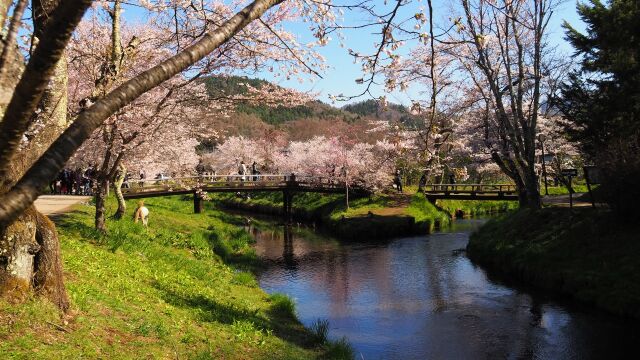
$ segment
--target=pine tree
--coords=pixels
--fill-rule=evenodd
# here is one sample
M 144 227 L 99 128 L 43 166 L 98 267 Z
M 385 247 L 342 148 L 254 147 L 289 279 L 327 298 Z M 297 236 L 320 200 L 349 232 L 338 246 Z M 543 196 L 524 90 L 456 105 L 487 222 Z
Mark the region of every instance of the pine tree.
M 577 126 L 571 131 L 572 135 L 582 142 L 586 153 L 594 157 L 614 142 L 629 137 L 637 137 L 640 126 L 640 3 L 636 0 L 611 0 L 608 6 L 597 0 L 591 0 L 591 4 L 578 4 L 578 12 L 581 18 L 587 25 L 587 34 L 582 34 L 568 23 L 564 24 L 568 39 L 576 50 L 576 54 L 582 56 L 579 70 L 570 75 L 570 80 L 562 89 L 561 107 L 567 118 Z
M 636 0 L 612 0 L 605 4 L 598 0 L 591 0 L 589 4 L 578 4 L 578 14 L 587 25 L 586 34 L 581 33 L 567 23 L 564 24 L 568 39 L 581 57 L 580 69 L 571 74 L 567 83 L 563 87 L 559 106 L 572 125 L 568 130 L 571 136 L 582 143 L 584 153 L 601 168 L 604 176 L 601 191 L 606 201 L 622 215 L 640 215 L 636 208 L 640 193 L 636 185 L 640 175 L 640 75 L 640 2 Z

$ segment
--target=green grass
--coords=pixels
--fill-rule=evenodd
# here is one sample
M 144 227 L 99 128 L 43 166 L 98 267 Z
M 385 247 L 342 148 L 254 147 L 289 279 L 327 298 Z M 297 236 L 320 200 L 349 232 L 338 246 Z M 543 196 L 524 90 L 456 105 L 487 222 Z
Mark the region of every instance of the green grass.
M 278 295 L 266 295 L 257 285 L 250 271 L 260 265 L 250 244 L 252 240 L 240 227 L 231 224 L 239 220 L 208 208 L 203 214 L 193 214 L 192 202 L 173 197 L 150 199 L 146 202 L 151 212 L 149 230 L 133 223 L 131 218 L 108 222 L 109 234 L 104 236 L 92 230 L 93 210 L 87 206 L 79 206 L 78 211 L 56 219 L 61 242 L 67 289 L 72 303 L 71 313 L 64 317 L 50 304 L 37 297 L 17 306 L 0 301 L 0 353 L 3 359 L 64 359 L 89 358 L 134 359 L 141 358 L 224 359 L 310 359 L 327 357 L 335 351 L 333 344 L 320 344 L 314 341 L 314 335 L 296 320 L 293 302 Z M 134 203 L 130 201 L 128 213 L 133 212 Z M 111 201 L 108 205 L 112 211 L 116 206 Z
M 562 185 L 558 186 L 548 186 L 547 189 L 550 195 L 565 195 L 569 194 L 569 189 L 565 186 Z M 586 184 L 573 184 L 572 187 L 574 193 L 585 193 L 589 191 Z M 540 194 L 544 196 L 544 184 L 540 188 Z M 598 185 L 592 185 L 590 190 L 594 190 L 598 188 Z
M 490 221 L 471 237 L 468 247 L 468 253 L 471 258 L 498 274 L 514 276 L 525 282 L 550 291 L 568 295 L 584 302 L 590 303 L 615 313 L 640 317 L 640 242 L 638 236 L 640 225 L 621 221 L 610 212 L 588 209 L 572 212 L 567 209 L 549 208 L 537 211 L 520 210 Z
M 549 195 L 564 195 L 569 194 L 569 190 L 564 186 L 548 186 L 547 189 Z M 584 193 L 588 192 L 588 187 L 584 184 L 573 184 L 572 187 L 575 193 Z M 545 194 L 545 189 L 543 184 L 540 189 L 541 196 Z M 597 188 L 597 184 L 591 187 L 593 189 Z
M 314 193 L 300 193 L 295 195 L 293 202 L 293 206 L 296 218 L 306 221 L 319 223 L 333 235 L 345 240 L 354 239 L 383 239 L 407 235 L 427 233 L 432 231 L 438 225 L 449 225 L 450 216 L 427 201 L 425 197 L 418 194 L 408 195 L 404 198 L 395 195 L 379 194 L 363 197 L 351 197 L 348 210 L 344 195 L 326 195 Z M 251 194 L 251 198 L 247 200 L 231 194 L 216 194 L 213 201 L 230 207 L 270 214 L 279 214 L 282 206 L 282 194 L 278 192 Z
M 339 201 L 334 202 L 329 215 L 331 219 L 336 220 L 340 219 L 343 217 L 349 218 L 358 217 L 366 215 L 371 211 L 384 209 L 391 206 L 391 198 L 384 195 L 371 195 L 373 196 L 353 199 L 349 202 L 349 208 L 347 209 L 344 197 L 340 197 Z
M 437 223 L 441 226 L 445 226 L 449 225 L 451 217 L 446 213 L 438 209 L 421 194 L 416 194 L 411 197 L 411 201 L 409 206 L 407 209 L 407 213 L 415 218 L 416 223 L 422 223 L 429 227 L 429 231 L 433 230 L 433 226 Z
M 515 210 L 518 208 L 518 201 L 497 201 L 493 200 L 489 201 L 485 200 L 452 200 L 447 199 L 443 200 L 438 200 L 436 204 L 453 216 L 460 211 L 466 216 L 474 216 L 490 214 Z

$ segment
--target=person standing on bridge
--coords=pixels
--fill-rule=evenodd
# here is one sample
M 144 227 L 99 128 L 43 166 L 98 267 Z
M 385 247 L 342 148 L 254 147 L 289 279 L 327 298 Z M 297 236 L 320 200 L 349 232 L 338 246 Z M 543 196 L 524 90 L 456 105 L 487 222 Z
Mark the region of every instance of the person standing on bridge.
M 240 176 L 240 180 L 244 182 L 245 180 L 245 176 L 247 173 L 247 168 L 244 162 L 245 161 L 241 161 L 239 166 L 238 169 L 238 173 Z
M 202 159 L 199 159 L 198 165 L 195 167 L 196 173 L 197 173 L 199 177 L 202 177 L 204 174 L 205 176 L 205 167 L 203 163 Z
M 131 173 L 130 172 L 126 172 L 124 176 L 122 187 L 125 188 L 129 189 L 130 188 L 130 184 L 129 182 L 131 177 Z
M 422 174 L 420 179 L 419 180 L 419 184 L 418 191 L 419 193 L 424 192 L 424 187 L 426 186 L 427 180 L 427 173 L 425 169 Z
M 253 176 L 253 181 L 258 181 L 258 176 L 260 173 L 257 168 L 257 164 L 254 160 L 251 166 L 251 172 Z
M 144 170 L 141 169 L 139 174 L 140 180 L 139 185 L 140 183 L 140 187 L 144 187 L 145 178 L 146 176 Z

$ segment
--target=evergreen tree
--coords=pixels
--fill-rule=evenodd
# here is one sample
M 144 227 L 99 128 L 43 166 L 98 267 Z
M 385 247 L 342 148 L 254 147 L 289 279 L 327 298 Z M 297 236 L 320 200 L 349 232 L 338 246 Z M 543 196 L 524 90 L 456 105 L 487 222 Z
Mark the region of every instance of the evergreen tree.
M 569 132 L 583 144 L 585 153 L 593 157 L 621 139 L 638 136 L 640 107 L 640 3 L 636 0 L 612 0 L 606 5 L 598 0 L 591 0 L 590 4 L 578 4 L 578 12 L 581 18 L 587 25 L 587 34 L 582 34 L 565 21 L 564 27 L 567 31 L 567 38 L 576 50 L 576 54 L 582 56 L 579 70 L 570 75 L 570 81 L 562 88 L 562 98 L 559 104 L 567 118 L 576 126 Z
M 587 25 L 586 34 L 581 33 L 567 23 L 564 24 L 568 39 L 581 57 L 580 69 L 571 74 L 568 81 L 562 88 L 562 95 L 558 105 L 572 125 L 568 133 L 583 145 L 583 150 L 602 170 L 603 177 L 601 191 L 608 203 L 622 215 L 640 214 L 636 209 L 640 194 L 636 184 L 640 176 L 640 80 L 640 2 L 636 0 L 611 0 L 605 4 L 598 0 L 590 0 L 589 4 L 578 4 L 578 14 Z

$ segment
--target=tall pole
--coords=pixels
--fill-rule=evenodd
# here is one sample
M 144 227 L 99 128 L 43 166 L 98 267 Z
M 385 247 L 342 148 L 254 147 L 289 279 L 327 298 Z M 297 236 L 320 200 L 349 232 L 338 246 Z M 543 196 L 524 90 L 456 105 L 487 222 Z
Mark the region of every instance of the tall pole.
M 573 197 L 572 180 L 572 176 L 570 175 L 568 176 L 569 180 L 569 195 L 570 205 L 570 209 L 572 209 L 573 205 Z
M 542 156 L 542 164 L 543 176 L 545 188 L 545 195 L 548 195 L 548 188 L 547 179 L 546 164 L 544 148 L 544 141 L 545 137 L 541 134 L 539 137 L 539 140 L 541 144 Z
M 345 180 L 346 198 L 346 207 L 348 211 L 349 209 L 349 190 L 348 173 L 348 167 L 345 172 Z

